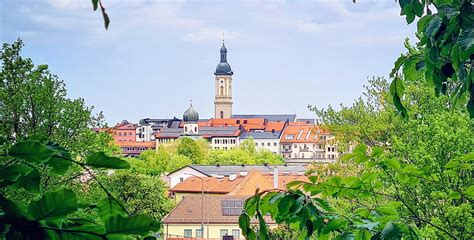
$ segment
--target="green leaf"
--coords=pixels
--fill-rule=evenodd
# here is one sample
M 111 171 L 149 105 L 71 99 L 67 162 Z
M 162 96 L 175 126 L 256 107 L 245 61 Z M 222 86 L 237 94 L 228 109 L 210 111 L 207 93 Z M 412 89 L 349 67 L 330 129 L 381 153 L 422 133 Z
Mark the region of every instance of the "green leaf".
M 98 1 L 100 0 L 92 0 L 93 8 L 94 11 L 96 11 L 98 7 Z
M 375 210 L 381 214 L 386 215 L 398 215 L 396 208 L 390 204 L 383 204 L 376 208 Z
M 22 218 L 23 214 L 22 210 L 13 202 L 5 198 L 1 195 L 0 196 L 0 206 L 2 210 L 7 217 L 11 219 L 18 219 Z
M 117 157 L 111 157 L 102 152 L 98 152 L 90 155 L 86 158 L 86 165 L 90 166 L 94 168 L 116 169 L 126 169 L 130 168 L 130 166 L 128 162 Z
M 394 67 L 389 75 L 391 78 L 395 78 L 395 77 L 397 73 L 400 69 L 400 68 L 406 60 L 407 58 L 408 57 L 402 54 L 395 62 L 394 65 Z
M 400 170 L 400 164 L 399 160 L 395 159 L 391 158 L 393 159 L 388 159 L 384 161 L 386 165 L 395 170 Z
M 46 162 L 47 165 L 51 167 L 51 172 L 58 175 L 61 175 L 67 172 L 67 171 L 72 164 L 72 161 L 69 161 L 63 157 L 58 154 L 53 154 L 50 159 Z
M 247 213 L 242 213 L 239 217 L 239 226 L 242 230 L 243 235 L 246 237 L 249 235 L 249 231 L 251 231 L 250 226 L 250 218 Z
M 324 210 L 330 212 L 334 211 L 330 205 L 329 203 L 324 200 L 320 198 L 314 198 L 313 200 L 317 202 L 320 207 Z
M 145 215 L 137 215 L 129 217 L 124 217 L 120 215 L 116 215 L 108 218 L 105 222 L 105 228 L 108 236 L 109 235 L 126 234 L 130 234 L 145 235 L 152 231 L 160 231 L 160 224 L 152 219 L 151 217 Z
M 433 39 L 436 34 L 439 30 L 441 26 L 442 22 L 442 18 L 437 15 L 434 15 L 430 20 L 427 25 L 424 33 L 428 36 Z
M 32 216 L 34 220 L 54 219 L 63 217 L 77 210 L 77 201 L 76 196 L 74 192 L 68 189 L 61 189 L 57 191 L 45 193 L 39 200 L 31 202 L 28 207 L 28 213 Z
M 28 191 L 32 193 L 39 193 L 40 191 L 41 173 L 36 169 L 31 170 L 28 174 L 21 176 L 18 180 L 13 186 L 15 188 L 23 188 L 27 191 Z
M 110 197 L 107 197 L 102 199 L 97 203 L 98 213 L 102 221 L 104 221 L 110 217 L 116 215 L 126 216 L 127 212 L 122 208 L 123 204 L 121 205 L 115 200 Z
M 294 180 L 296 181 L 292 181 L 287 184 L 287 189 L 295 189 L 299 188 L 302 184 L 307 183 L 307 182 L 299 180 Z
M 399 113 L 401 114 L 404 119 L 407 119 L 408 117 L 407 109 L 402 104 L 401 100 L 404 94 L 404 86 L 402 80 L 396 76 L 390 85 L 390 93 L 393 99 L 394 104 Z
M 9 150 L 9 155 L 15 158 L 20 159 L 27 161 L 31 161 L 37 163 L 42 163 L 47 161 L 51 157 L 54 152 L 42 144 L 36 141 L 24 141 L 16 144 Z
M 357 234 L 355 238 L 355 240 L 370 240 L 372 235 L 367 229 L 361 229 Z
M 474 198 L 474 185 L 471 185 L 465 189 L 464 192 L 465 195 L 470 198 Z
M 336 218 L 332 220 L 327 224 L 322 233 L 325 234 L 329 233 L 337 229 L 342 229 L 346 226 L 347 222 L 347 221 L 341 218 Z
M 395 224 L 391 222 L 388 222 L 383 229 L 380 234 L 381 239 L 401 239 L 402 235 L 402 232 L 400 228 Z
M 250 216 L 254 216 L 256 212 L 257 208 L 258 200 L 259 202 L 260 195 L 257 194 L 249 198 L 245 201 L 244 208 L 248 215 Z
M 103 16 L 104 24 L 106 31 L 108 28 L 110 23 L 110 19 L 107 13 L 106 12 L 106 11 L 102 4 L 100 4 L 102 16 Z
M 1 167 L 0 170 L 0 187 L 4 187 L 13 184 L 22 176 L 26 175 L 34 169 L 24 164 L 16 164 L 14 165 L 10 165 L 5 167 Z
M 466 53 L 468 55 L 474 54 L 474 27 L 471 28 L 467 29 L 466 29 L 460 33 L 459 37 L 458 38 L 458 42 L 460 49 Z
M 361 217 L 366 218 L 368 217 L 370 213 L 368 208 L 364 207 L 362 208 L 357 209 L 353 212 L 357 215 Z
M 461 197 L 461 193 L 460 193 L 456 191 L 451 191 L 449 195 L 450 198 L 453 199 L 460 199 Z

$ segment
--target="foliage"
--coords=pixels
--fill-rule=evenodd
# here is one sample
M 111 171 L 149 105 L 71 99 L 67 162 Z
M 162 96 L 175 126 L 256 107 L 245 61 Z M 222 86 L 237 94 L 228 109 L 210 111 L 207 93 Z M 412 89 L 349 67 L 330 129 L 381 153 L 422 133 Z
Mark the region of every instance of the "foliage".
M 148 176 L 150 175 L 132 173 L 129 171 L 118 171 L 111 175 L 102 178 L 107 189 L 115 195 L 119 200 L 123 202 L 128 211 L 131 215 L 142 214 L 150 216 L 155 220 L 159 221 L 170 211 L 173 206 L 171 201 L 166 196 L 167 193 L 165 183 L 157 176 Z
M 171 172 L 180 168 L 193 164 L 231 164 L 279 164 L 283 164 L 283 159 L 280 155 L 274 154 L 267 150 L 256 150 L 254 141 L 250 139 L 243 141 L 240 146 L 235 148 L 226 150 L 216 149 L 210 149 L 209 144 L 206 140 L 194 140 L 190 138 L 181 138 L 170 143 L 158 145 L 157 151 L 146 151 L 141 154 L 138 159 L 126 159 L 132 166 L 132 171 L 158 176 L 164 173 Z
M 127 162 L 115 157 L 110 157 L 102 153 L 93 153 L 87 156 L 85 161 L 78 161 L 73 159 L 69 150 L 42 137 L 35 137 L 27 140 L 18 142 L 10 147 L 2 145 L 0 159 L 2 165 L 0 177 L 0 228 L 7 239 L 120 239 L 129 236 L 145 236 L 151 232 L 157 232 L 160 228 L 160 224 L 151 217 L 141 214 L 131 215 L 124 206 L 122 202 L 115 198 L 111 194 L 96 177 L 92 169 L 104 168 L 109 169 L 121 169 L 130 167 Z M 51 169 L 50 173 L 61 175 L 72 165 L 79 166 L 97 182 L 107 196 L 91 206 L 80 204 L 74 191 L 64 188 L 60 188 L 53 191 L 45 191 L 41 186 L 42 174 L 46 169 Z M 30 201 L 25 206 L 8 198 L 8 190 L 25 190 L 36 197 Z M 99 219 L 93 219 L 89 215 L 81 216 L 81 211 L 94 210 L 98 212 Z
M 404 101 L 404 81 L 411 81 L 422 75 L 434 88 L 437 95 L 444 94 L 452 97 L 452 105 L 466 105 L 471 118 L 474 118 L 474 74 L 472 73 L 474 57 L 474 12 L 472 0 L 434 0 L 430 1 L 420 0 L 400 0 L 399 3 L 408 24 L 412 23 L 418 17 L 417 27 L 418 47 L 421 51 L 412 49 L 398 58 L 390 75 L 393 80 L 390 87 L 390 92 L 395 106 L 404 118 L 408 117 L 406 106 L 409 102 Z M 430 7 L 436 9 L 431 11 Z
M 423 237 L 434 239 L 458 238 L 463 239 L 469 238 L 474 228 L 474 211 L 472 207 L 474 183 L 472 173 L 472 166 L 474 159 L 474 131 L 473 122 L 462 108 L 446 109 L 451 99 L 447 96 L 436 97 L 431 88 L 423 79 L 407 82 L 405 89 L 406 99 L 411 103 L 408 109 L 409 119 L 404 121 L 398 118 L 385 80 L 381 78 L 370 79 L 363 98 L 358 99 L 351 107 L 342 106 L 340 110 L 317 110 L 318 114 L 337 139 L 337 144 L 346 146 L 352 150 L 352 154 L 346 154 L 342 162 L 326 165 L 314 165 L 310 168 L 311 182 L 292 182 L 288 192 L 261 192 L 246 202 L 246 214 L 242 218 L 258 216 L 257 211 L 263 216 L 268 213 L 278 222 L 285 223 L 301 234 L 301 239 L 313 235 L 319 238 L 382 239 L 389 237 L 412 239 Z M 253 235 L 244 223 L 242 230 L 250 239 Z M 351 149 L 354 144 L 360 144 L 358 147 Z
M 93 10 L 96 11 L 100 5 L 101 13 L 103 18 L 105 29 L 107 30 L 110 23 L 110 19 L 105 9 L 101 0 L 92 0 Z
M 5 43 L 0 53 L 2 62 L 0 76 L 0 137 L 14 141 L 21 140 L 33 135 L 42 135 L 70 149 L 74 156 L 78 155 L 85 156 L 90 152 L 103 151 L 110 153 L 117 151 L 117 147 L 112 146 L 112 137 L 106 134 L 95 134 L 90 128 L 99 127 L 103 124 L 103 116 L 100 112 L 96 117 L 91 114 L 93 108 L 86 106 L 82 98 L 71 100 L 66 97 L 66 91 L 64 82 L 50 72 L 47 65 L 34 66 L 31 59 L 20 56 L 23 43 L 19 38 L 13 45 Z

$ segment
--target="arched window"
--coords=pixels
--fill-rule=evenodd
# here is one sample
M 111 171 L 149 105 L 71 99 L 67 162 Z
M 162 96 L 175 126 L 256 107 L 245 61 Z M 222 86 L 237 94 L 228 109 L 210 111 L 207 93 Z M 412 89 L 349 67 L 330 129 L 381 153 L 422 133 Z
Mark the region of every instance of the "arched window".
M 186 125 L 185 128 L 185 132 L 188 132 L 188 129 Z
M 197 127 L 194 127 L 194 132 L 197 133 Z
M 219 95 L 222 95 L 220 96 L 224 95 L 224 86 L 220 86 L 220 91 Z
M 224 112 L 222 111 L 220 111 L 220 118 L 223 119 L 224 117 Z

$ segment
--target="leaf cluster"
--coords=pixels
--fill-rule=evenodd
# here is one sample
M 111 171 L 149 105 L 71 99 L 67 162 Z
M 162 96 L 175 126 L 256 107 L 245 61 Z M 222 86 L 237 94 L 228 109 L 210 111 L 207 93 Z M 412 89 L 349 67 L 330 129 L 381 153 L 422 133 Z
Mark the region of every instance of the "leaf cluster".
M 10 147 L 4 147 L 0 159 L 2 165 L 0 177 L 0 185 L 3 189 L 0 193 L 0 229 L 8 239 L 121 239 L 130 236 L 145 236 L 160 229 L 160 223 L 145 215 L 140 214 L 134 215 L 129 214 L 122 202 L 114 197 L 93 174 L 92 169 L 126 169 L 130 167 L 128 163 L 120 158 L 108 156 L 101 152 L 89 154 L 83 162 L 73 159 L 70 152 L 65 148 L 42 137 L 32 137 L 27 140 L 16 143 Z M 49 174 L 63 175 L 73 164 L 79 166 L 99 184 L 107 196 L 93 205 L 86 205 L 80 204 L 74 191 L 64 188 L 53 191 L 44 192 L 40 185 L 42 173 L 49 169 Z M 5 195 L 6 189 L 23 189 L 36 197 L 25 206 L 9 199 Z M 97 211 L 99 219 L 95 219 L 88 217 L 77 217 L 79 212 L 85 209 Z

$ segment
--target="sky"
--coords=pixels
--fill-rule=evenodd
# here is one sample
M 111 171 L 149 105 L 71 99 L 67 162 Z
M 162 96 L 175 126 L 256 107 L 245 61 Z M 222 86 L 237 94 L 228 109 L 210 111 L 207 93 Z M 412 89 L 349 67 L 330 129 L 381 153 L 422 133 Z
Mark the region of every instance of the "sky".
M 373 76 L 388 76 L 395 60 L 404 51 L 403 42 L 408 36 L 413 42 L 416 26 L 406 24 L 397 2 L 390 0 L 358 0 L 356 4 L 349 0 L 241 0 L 101 0 L 111 19 L 109 29 L 105 31 L 100 11 L 94 12 L 90 0 L 0 0 L 0 41 L 11 43 L 19 37 L 26 43 L 21 55 L 31 58 L 35 64 L 48 64 L 51 71 L 64 81 L 70 98 L 84 98 L 88 105 L 93 105 L 95 113 L 102 111 L 108 123 L 113 124 L 125 119 L 132 122 L 145 118 L 180 118 L 189 105 L 190 99 L 202 118 L 211 118 L 214 114 L 214 71 L 218 62 L 223 32 L 228 53 L 228 61 L 233 71 L 233 114 L 296 114 L 301 118 L 316 117 L 308 108 L 308 104 L 323 108 L 329 105 L 350 104 L 361 95 L 365 82 Z

